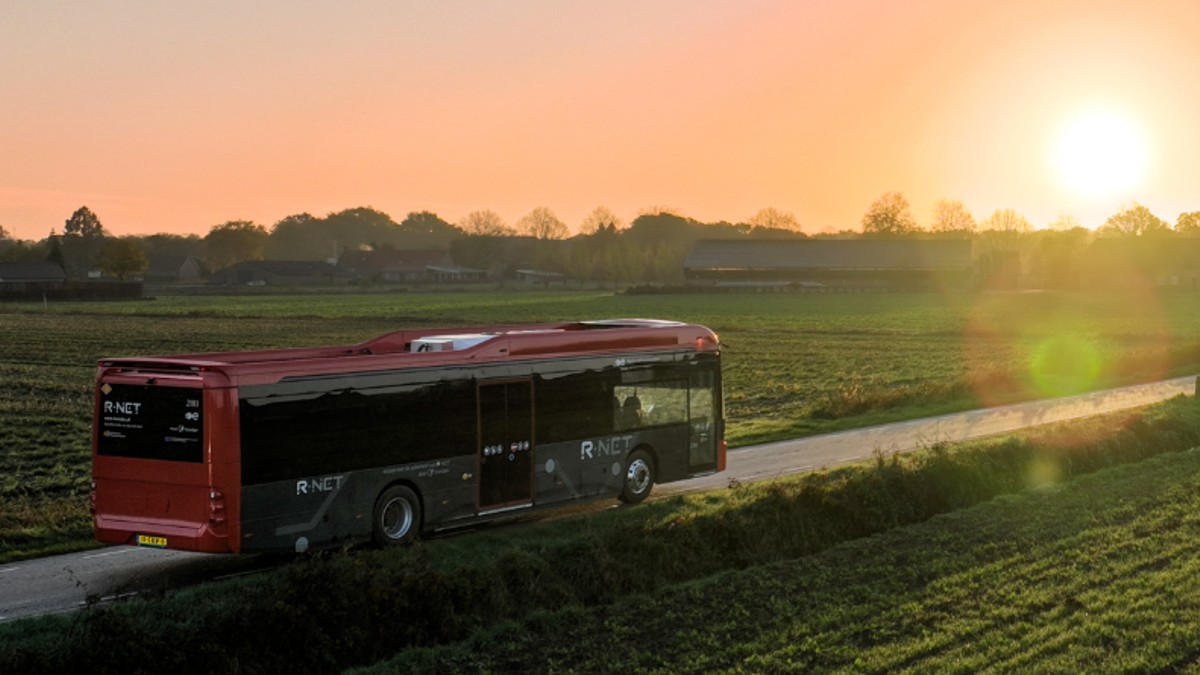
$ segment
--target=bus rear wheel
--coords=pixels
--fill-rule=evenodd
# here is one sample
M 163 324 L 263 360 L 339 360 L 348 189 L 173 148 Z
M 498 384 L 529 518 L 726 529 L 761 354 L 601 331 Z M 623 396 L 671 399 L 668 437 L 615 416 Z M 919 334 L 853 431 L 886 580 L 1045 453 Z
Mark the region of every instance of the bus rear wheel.
M 627 459 L 623 488 L 619 496 L 620 501 L 629 504 L 636 504 L 645 500 L 650 493 L 655 481 L 654 463 L 650 455 L 644 450 L 635 450 Z
M 386 489 L 378 499 L 374 511 L 373 538 L 376 543 L 382 546 L 400 545 L 409 543 L 414 539 L 420 528 L 422 509 L 420 501 L 414 491 L 404 485 L 395 485 Z

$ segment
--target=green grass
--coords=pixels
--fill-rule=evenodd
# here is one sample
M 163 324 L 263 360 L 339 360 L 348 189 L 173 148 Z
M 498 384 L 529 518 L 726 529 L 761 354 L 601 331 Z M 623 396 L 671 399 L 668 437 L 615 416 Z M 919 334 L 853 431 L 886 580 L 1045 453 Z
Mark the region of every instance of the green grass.
M 598 608 L 574 607 L 496 626 L 454 645 L 412 651 L 363 672 L 732 672 L 1129 672 L 1198 671 L 1200 652 L 1200 449 L 1078 478 L 1066 485 L 1027 492 L 835 547 L 820 554 L 720 574 Z
M 593 291 L 390 293 L 278 296 L 176 296 L 133 303 L 0 304 L 0 503 L 24 499 L 34 511 L 43 500 L 50 512 L 73 503 L 72 524 L 38 536 L 38 528 L 0 517 L 0 563 L 54 547 L 89 546 L 87 509 L 92 385 L 96 360 L 104 357 L 358 342 L 401 327 L 616 317 L 655 317 L 700 322 L 716 329 L 722 336 L 729 443 L 737 446 L 974 408 L 983 405 L 1044 397 L 1200 371 L 1200 305 L 1191 294 L 1153 296 L 1046 293 L 1012 294 L 809 294 L 623 295 Z
M 1180 397 L 1149 409 L 1055 426 L 1006 437 L 885 457 L 870 463 L 559 520 L 435 540 L 407 549 L 334 553 L 300 560 L 273 573 L 162 594 L 73 615 L 0 626 L 0 672 L 127 672 L 152 663 L 156 671 L 327 672 L 395 657 L 380 668 L 408 671 L 540 672 L 573 668 L 603 672 L 814 669 L 863 668 L 944 670 L 965 657 L 972 672 L 989 663 L 1022 663 L 1003 651 L 1015 643 L 1038 646 L 1047 632 L 1065 632 L 1088 615 L 1072 606 L 1109 608 L 1088 631 L 1105 629 L 1124 614 L 1152 614 L 1157 598 L 1130 592 L 1144 575 L 1172 566 L 1164 581 L 1186 586 L 1193 548 L 1200 455 L 1184 451 L 1200 442 L 1200 408 L 1193 398 Z M 1160 643 L 1121 642 L 1138 664 L 1190 658 L 1191 642 L 1168 654 Z M 1068 670 L 1075 657 L 1040 651 L 1024 658 Z M 972 650 L 976 633 L 996 645 L 982 662 Z M 1014 624 L 1013 606 L 1032 617 Z M 1023 494 L 974 508 L 1000 494 Z M 1074 589 L 1074 595 L 1054 595 L 1060 585 Z
M 0 517 L 0 562 L 65 553 L 91 547 L 100 547 L 93 540 L 92 522 L 85 500 L 73 495 L 33 497 L 22 495 L 5 497 Z

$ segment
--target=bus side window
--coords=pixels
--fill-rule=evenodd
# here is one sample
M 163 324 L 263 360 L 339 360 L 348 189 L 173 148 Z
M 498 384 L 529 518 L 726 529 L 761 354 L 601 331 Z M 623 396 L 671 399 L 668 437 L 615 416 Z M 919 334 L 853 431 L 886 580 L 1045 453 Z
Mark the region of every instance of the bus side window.
M 614 426 L 613 403 L 616 399 L 612 390 L 597 373 L 589 372 L 563 377 L 552 378 L 543 376 L 536 380 L 536 397 L 538 410 L 536 418 L 538 443 L 559 442 L 582 437 L 599 436 L 611 433 Z
M 623 402 L 614 412 L 614 417 L 618 431 L 638 427 L 686 423 L 688 419 L 688 390 L 686 380 L 640 382 L 635 385 L 619 385 L 614 389 L 615 398 Z
M 644 425 L 644 420 L 641 401 L 635 392 L 625 398 L 618 414 L 617 429 L 622 430 Z

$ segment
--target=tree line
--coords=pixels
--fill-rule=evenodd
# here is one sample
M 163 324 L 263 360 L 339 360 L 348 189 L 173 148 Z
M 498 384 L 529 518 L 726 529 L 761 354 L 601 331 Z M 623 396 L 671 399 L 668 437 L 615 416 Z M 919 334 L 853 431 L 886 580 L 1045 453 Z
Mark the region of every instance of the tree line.
M 681 280 L 683 260 L 698 239 L 785 238 L 971 238 L 982 256 L 1024 257 L 1028 275 L 1051 280 L 1077 267 L 1087 245 L 1096 238 L 1129 237 L 1153 239 L 1200 236 L 1200 212 L 1181 213 L 1173 227 L 1140 204 L 1123 207 L 1093 232 L 1068 215 L 1037 231 L 1020 213 L 1002 208 L 979 222 L 959 200 L 937 201 L 928 227 L 919 226 L 903 193 L 889 191 L 873 202 L 861 218 L 859 229 L 806 233 L 792 213 L 766 207 L 744 222 L 703 223 L 663 207 L 648 208 L 627 224 L 606 207 L 596 207 L 579 225 L 577 234 L 548 208 L 538 206 L 511 226 L 491 210 L 473 211 L 453 224 L 428 211 L 409 212 L 399 223 L 384 212 L 368 207 L 351 208 L 319 217 L 306 213 L 288 216 L 269 227 L 243 219 L 214 225 L 205 236 L 162 234 L 143 236 L 114 236 L 87 206 L 80 207 L 65 221 L 61 234 L 55 231 L 42 241 L 15 241 L 0 226 L 0 262 L 55 262 L 72 277 L 83 277 L 94 269 L 119 280 L 143 274 L 154 256 L 195 257 L 209 273 L 246 260 L 335 260 L 347 250 L 445 250 L 457 266 L 485 270 L 501 279 L 523 267 L 557 273 L 583 282 L 618 283 L 669 283 Z

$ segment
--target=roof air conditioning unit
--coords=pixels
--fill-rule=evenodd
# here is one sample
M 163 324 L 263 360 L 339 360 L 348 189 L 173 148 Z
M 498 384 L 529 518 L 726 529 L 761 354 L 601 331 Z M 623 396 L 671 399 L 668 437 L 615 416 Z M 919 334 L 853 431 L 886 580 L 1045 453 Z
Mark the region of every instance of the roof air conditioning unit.
M 468 349 L 493 337 L 495 335 L 478 334 L 456 335 L 430 336 L 413 340 L 410 351 L 417 352 L 435 352 Z

